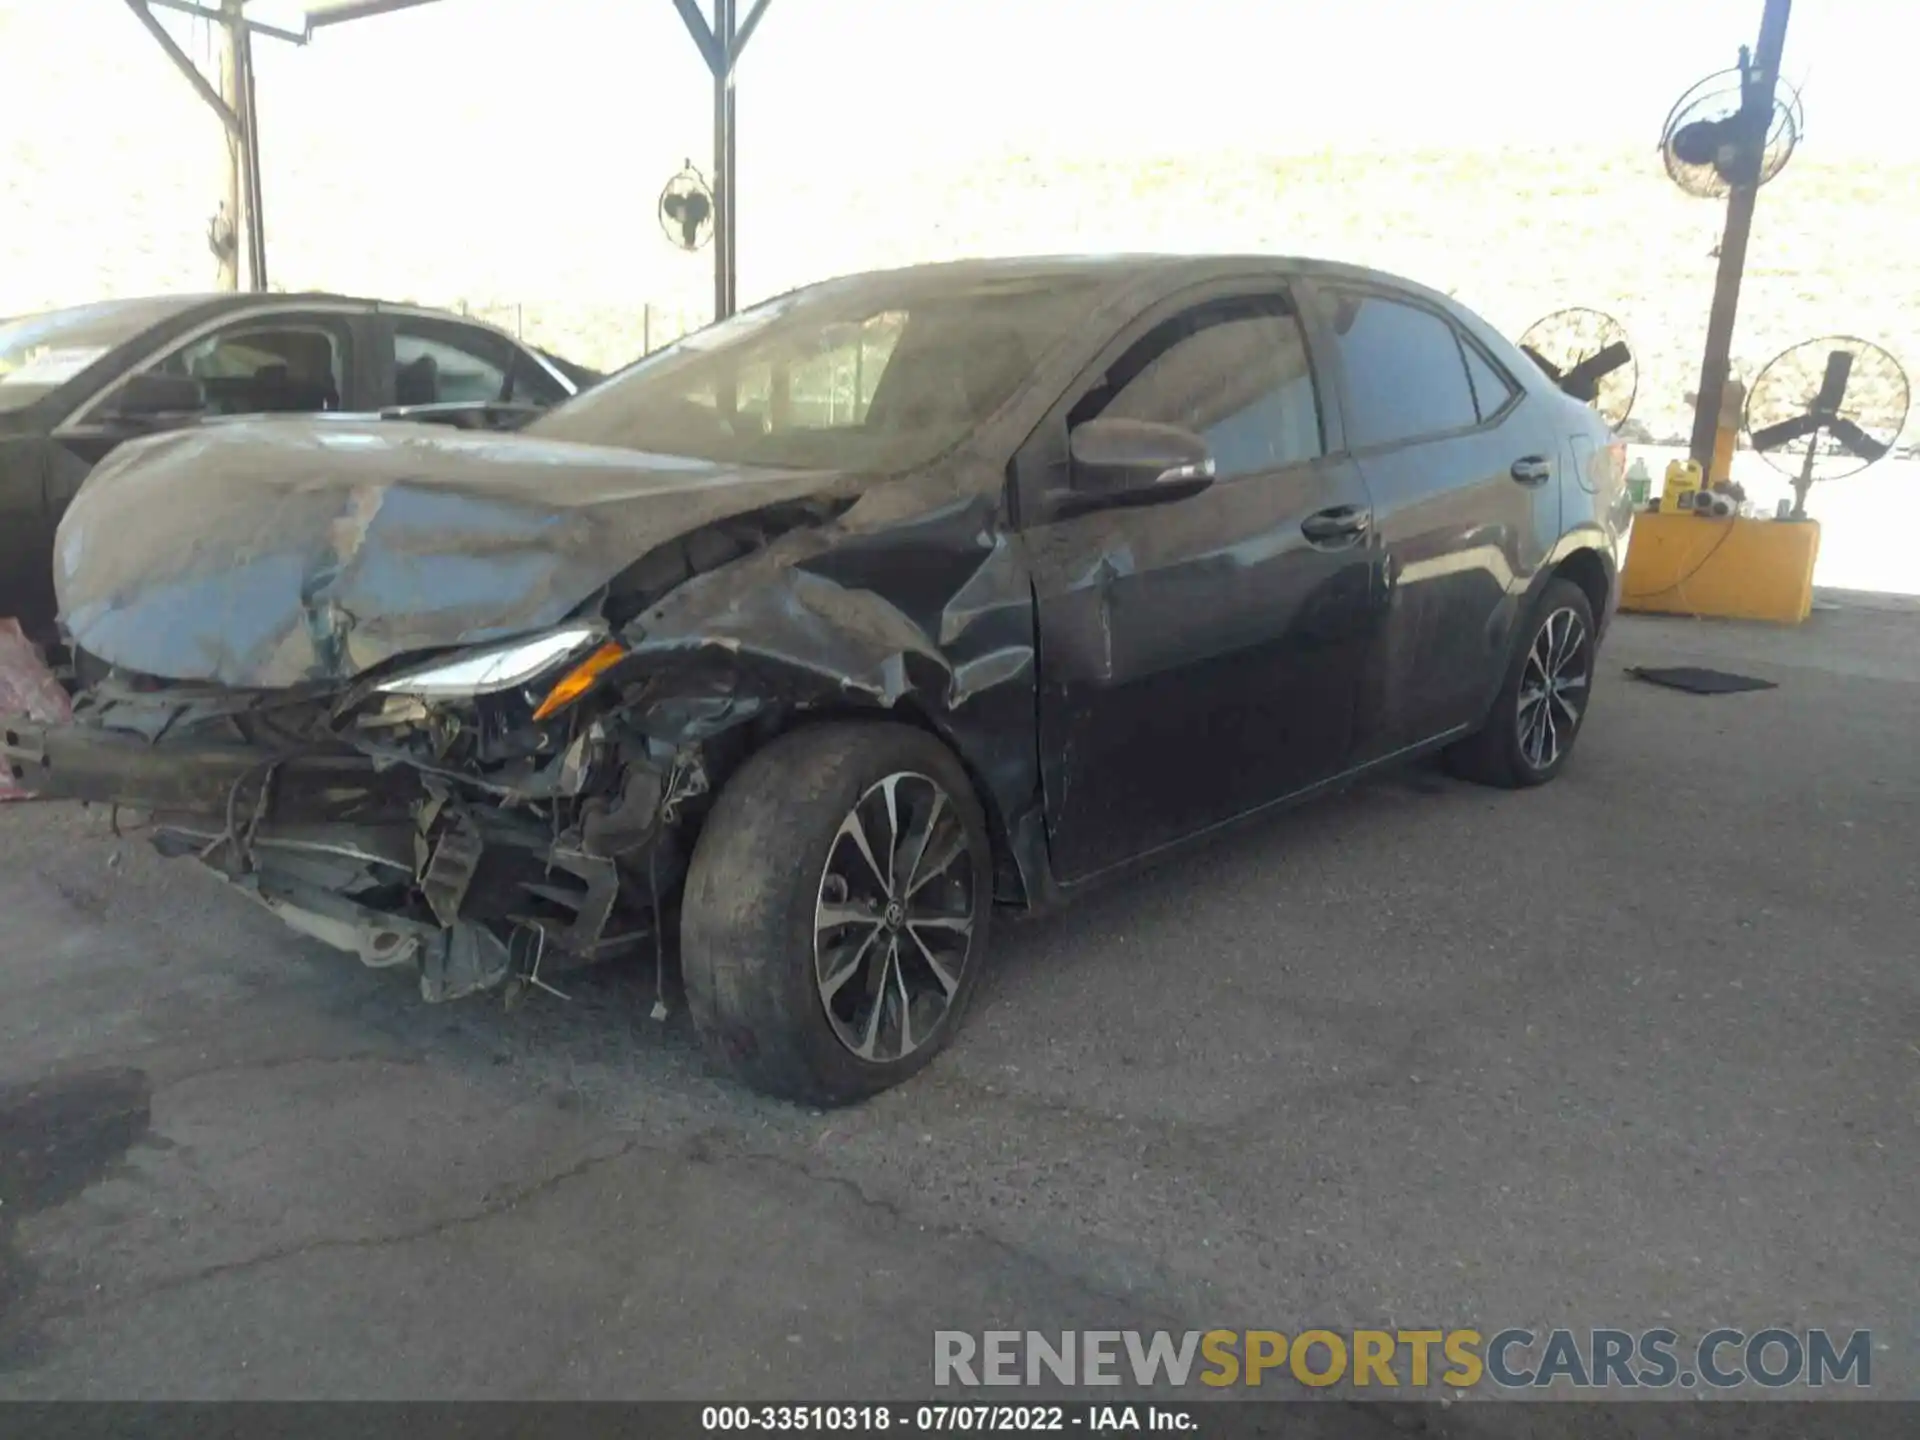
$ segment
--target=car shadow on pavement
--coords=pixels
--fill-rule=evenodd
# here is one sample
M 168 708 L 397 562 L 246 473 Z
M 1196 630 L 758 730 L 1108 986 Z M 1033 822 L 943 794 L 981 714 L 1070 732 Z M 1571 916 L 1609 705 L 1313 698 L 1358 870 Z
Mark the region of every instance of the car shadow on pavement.
M 386 1040 L 447 1066 L 511 1076 L 564 1104 L 628 1110 L 643 1088 L 653 1114 L 678 1105 L 754 1116 L 760 1124 L 799 1126 L 810 1111 L 753 1094 L 706 1060 L 685 1009 L 677 959 L 670 947 L 663 973 L 647 952 L 553 977 L 553 993 L 534 988 L 510 1004 L 497 992 L 429 1006 L 399 972 L 366 971 L 320 944 L 289 937 L 288 945 L 315 982 L 313 998 L 335 1018 L 374 1029 Z M 1371 813 L 1476 790 L 1448 777 L 1435 761 L 1398 768 L 1307 805 L 1249 818 L 1114 883 L 1099 883 L 1055 913 L 1029 918 L 1008 910 L 998 913 L 987 971 L 969 1019 L 970 1027 L 1003 1005 L 1019 1006 L 1030 986 L 1072 985 L 1110 960 L 1110 937 L 1157 933 L 1170 913 L 1208 907 L 1334 846 L 1371 821 Z M 963 1027 L 953 1046 L 964 1052 L 969 1029 Z M 1018 1013 L 996 1017 L 1018 1028 Z

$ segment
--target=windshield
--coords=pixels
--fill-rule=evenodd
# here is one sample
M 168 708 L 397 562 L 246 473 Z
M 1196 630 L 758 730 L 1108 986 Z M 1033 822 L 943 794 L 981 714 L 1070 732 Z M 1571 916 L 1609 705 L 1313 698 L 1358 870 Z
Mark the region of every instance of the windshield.
M 0 411 L 23 409 L 62 385 L 108 353 L 153 326 L 200 302 L 200 297 L 169 297 L 111 302 L 51 311 L 0 322 Z
M 878 472 L 911 468 L 950 450 L 1013 395 L 1041 358 L 1073 330 L 1094 305 L 1098 283 L 1082 276 L 978 277 L 962 279 L 906 275 L 829 283 L 776 299 L 680 340 L 537 420 L 523 432 L 560 440 L 689 456 L 723 463 Z

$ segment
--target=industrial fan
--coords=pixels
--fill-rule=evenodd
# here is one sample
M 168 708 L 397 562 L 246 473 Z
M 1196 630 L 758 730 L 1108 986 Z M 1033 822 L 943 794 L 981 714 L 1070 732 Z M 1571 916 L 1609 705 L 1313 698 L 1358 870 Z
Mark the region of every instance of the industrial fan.
M 1886 457 L 1904 428 L 1910 403 L 1910 387 L 1904 369 L 1885 348 L 1853 337 L 1835 336 L 1801 342 L 1768 361 L 1748 393 L 1744 422 L 1752 448 L 1793 480 L 1795 500 L 1791 518 L 1804 520 L 1806 496 L 1813 483 L 1849 476 Z
M 1774 178 L 1787 163 L 1804 132 L 1804 116 L 1797 92 L 1783 80 L 1776 84 L 1769 108 L 1763 96 L 1754 96 L 1751 108 L 1745 108 L 1749 91 L 1757 82 L 1747 53 L 1743 48 L 1739 67 L 1707 77 L 1688 90 L 1670 111 L 1662 130 L 1660 147 L 1668 175 L 1685 193 L 1700 198 L 1724 198 L 1737 184 L 1761 185 Z M 1748 161 L 1758 167 L 1749 177 L 1741 176 L 1743 124 L 1765 124 L 1764 141 Z
M 714 208 L 712 190 L 689 159 L 683 170 L 670 179 L 659 197 L 658 212 L 663 231 L 670 242 L 680 249 L 693 252 L 705 245 L 711 237 Z
M 1520 349 L 1565 393 L 1593 407 L 1611 428 L 1618 429 L 1630 415 L 1637 392 L 1637 367 L 1623 327 L 1611 315 L 1595 310 L 1575 307 L 1551 313 L 1529 326 L 1518 342 Z

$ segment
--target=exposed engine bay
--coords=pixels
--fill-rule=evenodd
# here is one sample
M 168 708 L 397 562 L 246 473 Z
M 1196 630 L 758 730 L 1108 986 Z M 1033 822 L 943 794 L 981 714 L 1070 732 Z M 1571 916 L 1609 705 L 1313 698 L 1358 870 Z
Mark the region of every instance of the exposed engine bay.
M 143 810 L 149 839 L 167 856 L 195 858 L 253 896 L 292 927 L 379 968 L 416 965 L 424 998 L 440 1002 L 501 985 L 552 988 L 549 978 L 586 963 L 639 951 L 664 962 L 671 904 L 683 879 L 703 801 L 733 764 L 806 703 L 804 693 L 774 682 L 748 689 L 725 649 L 633 665 L 637 616 L 690 579 L 758 551 L 783 533 L 844 511 L 846 501 L 800 501 L 710 525 L 656 549 L 606 585 L 546 647 L 555 657 L 521 682 L 475 694 L 440 694 L 407 678 L 435 671 L 417 655 L 341 682 L 255 690 L 112 671 L 80 696 L 71 725 L 40 727 L 16 719 L 2 738 L 15 778 L 57 773 L 62 793 L 112 806 L 117 829 L 125 812 Z

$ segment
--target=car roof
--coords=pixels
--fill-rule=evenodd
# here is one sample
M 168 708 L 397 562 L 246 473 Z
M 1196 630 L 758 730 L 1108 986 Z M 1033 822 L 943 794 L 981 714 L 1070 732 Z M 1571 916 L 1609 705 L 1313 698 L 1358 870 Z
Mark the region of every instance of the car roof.
M 1086 280 L 1115 291 L 1138 287 L 1167 288 L 1253 274 L 1295 275 L 1352 283 L 1385 286 L 1411 293 L 1456 310 L 1462 308 L 1450 297 L 1411 278 L 1346 262 L 1300 255 L 1244 253 L 1121 252 L 1105 254 L 1056 254 L 960 259 L 851 273 L 818 282 L 819 287 L 854 290 L 867 287 L 908 290 L 923 282 L 930 287 L 976 284 L 1040 284 L 1052 280 Z
M 404 310 L 439 316 L 489 329 L 498 328 L 484 320 L 412 301 L 393 301 L 326 291 L 268 292 L 242 291 L 234 292 L 192 292 L 124 297 L 20 314 L 6 318 L 16 321 L 43 317 L 96 315 L 104 321 L 120 314 L 138 320 L 141 329 L 184 317 L 210 318 L 226 310 L 243 310 L 265 305 L 340 304 L 384 310 Z
M 190 312 L 213 301 L 228 297 L 212 294 L 181 294 L 126 297 L 24 312 L 4 318 L 3 324 L 57 318 L 70 322 L 132 320 L 140 331 Z
M 269 303 L 295 305 L 313 303 L 340 304 L 365 307 L 371 310 L 406 310 L 430 314 L 494 329 L 485 321 L 442 308 L 406 300 L 386 300 L 337 292 L 310 290 L 294 292 L 236 292 L 200 297 L 207 303 L 210 312 L 225 308 L 241 309 Z
M 849 273 L 836 279 L 844 281 L 883 276 L 966 276 L 1044 279 L 1079 275 L 1121 281 L 1158 274 L 1209 273 L 1243 273 L 1250 270 L 1326 273 L 1397 284 L 1408 283 L 1401 277 L 1355 264 L 1311 256 L 1248 252 L 1116 252 L 1092 254 L 1065 253 L 973 258 L 921 263 Z

